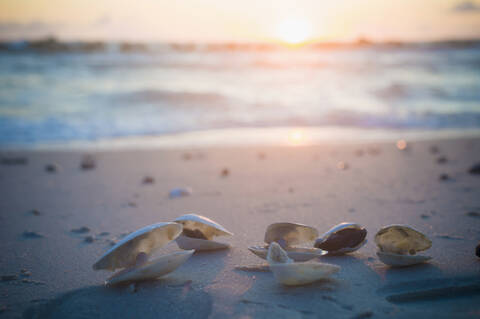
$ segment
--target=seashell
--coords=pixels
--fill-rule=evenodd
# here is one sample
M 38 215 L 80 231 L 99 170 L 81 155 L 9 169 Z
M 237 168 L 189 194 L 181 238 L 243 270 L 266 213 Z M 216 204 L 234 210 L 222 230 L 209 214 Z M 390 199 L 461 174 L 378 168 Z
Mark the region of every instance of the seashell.
M 192 194 L 192 189 L 188 187 L 186 188 L 178 188 L 172 189 L 169 193 L 169 197 L 172 198 L 176 198 L 181 197 L 188 196 Z
M 199 251 L 203 251 L 223 249 L 229 248 L 230 244 L 219 242 L 212 240 L 214 237 L 228 235 L 232 236 L 234 234 L 227 230 L 221 225 L 206 217 L 195 214 L 186 214 L 176 219 L 174 222 L 182 224 L 183 228 L 183 232 L 176 240 L 179 247 L 186 250 L 193 249 Z
M 318 236 L 318 232 L 315 228 L 301 224 L 293 223 L 275 223 L 268 226 L 265 235 L 265 240 L 266 245 L 262 246 L 252 246 L 248 248 L 252 253 L 263 259 L 266 259 L 270 243 L 275 242 L 279 244 L 287 253 L 289 257 L 295 261 L 307 261 L 325 254 L 327 253 L 319 248 L 301 247 L 294 246 L 296 245 L 303 244 L 314 241 Z
M 187 260 L 194 252 L 194 250 L 177 252 L 159 257 L 150 261 L 148 259 L 156 250 L 164 246 L 179 236 L 183 229 L 182 224 L 167 222 L 169 223 L 158 223 L 144 227 L 132 233 L 125 237 L 104 254 L 93 266 L 94 271 L 104 269 L 113 271 L 119 268 L 125 268 L 107 279 L 106 284 L 116 284 L 131 281 L 137 281 L 157 278 L 173 271 Z
M 301 263 L 295 263 L 289 256 L 285 250 L 284 251 L 278 243 L 274 242 L 270 244 L 268 249 L 267 260 L 276 280 L 281 284 L 290 286 L 297 285 L 302 285 L 312 283 L 319 280 L 328 278 L 329 277 L 340 270 L 339 266 L 330 264 L 313 262 Z
M 432 257 L 423 255 L 416 255 L 417 252 L 426 250 L 430 248 L 432 244 L 430 240 L 422 233 L 406 225 L 392 225 L 381 228 L 375 236 L 375 241 L 378 247 L 377 255 L 382 262 L 391 266 L 410 266 L 428 261 Z
M 328 251 L 329 254 L 343 254 L 355 251 L 362 247 L 367 242 L 366 238 L 367 230 L 358 224 L 352 223 L 342 223 L 333 227 L 322 236 L 315 241 L 314 247 Z

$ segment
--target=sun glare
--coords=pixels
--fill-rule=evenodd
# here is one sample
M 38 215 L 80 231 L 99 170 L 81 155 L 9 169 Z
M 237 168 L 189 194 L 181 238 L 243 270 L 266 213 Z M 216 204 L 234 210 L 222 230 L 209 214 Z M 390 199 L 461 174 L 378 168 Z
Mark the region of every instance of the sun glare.
M 312 32 L 312 28 L 308 21 L 303 19 L 295 19 L 291 18 L 283 21 L 277 26 L 277 37 L 283 41 L 289 44 L 299 44 L 304 42 L 308 40 Z

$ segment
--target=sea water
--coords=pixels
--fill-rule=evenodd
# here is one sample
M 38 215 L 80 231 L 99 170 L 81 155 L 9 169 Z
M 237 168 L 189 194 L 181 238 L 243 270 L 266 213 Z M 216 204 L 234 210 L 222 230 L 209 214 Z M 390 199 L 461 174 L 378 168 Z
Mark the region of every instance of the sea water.
M 334 128 L 338 131 L 351 132 L 352 139 L 364 132 L 414 132 L 418 131 L 463 133 L 480 130 L 480 44 L 467 46 L 437 46 L 417 45 L 314 48 L 224 49 L 212 50 L 199 47 L 182 51 L 170 46 L 163 46 L 148 50 L 120 50 L 114 46 L 96 51 L 69 50 L 48 52 L 11 48 L 0 52 L 0 147 L 79 143 L 123 139 L 139 140 L 143 137 L 167 136 L 184 132 L 195 139 L 193 132 L 235 132 L 237 137 L 251 128 L 250 139 L 257 142 L 278 128 L 305 127 L 314 129 Z

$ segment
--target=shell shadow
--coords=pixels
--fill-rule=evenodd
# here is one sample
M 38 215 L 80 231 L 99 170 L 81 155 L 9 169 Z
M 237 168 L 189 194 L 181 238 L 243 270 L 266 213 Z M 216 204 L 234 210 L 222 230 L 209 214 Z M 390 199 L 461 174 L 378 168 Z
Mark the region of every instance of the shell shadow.
M 137 283 L 137 292 L 132 292 L 129 285 L 115 287 L 93 286 L 82 288 L 65 293 L 47 302 L 30 307 L 23 314 L 23 318 L 147 318 L 207 318 L 212 310 L 212 297 L 207 293 L 194 287 L 191 281 L 180 280 L 176 277 L 157 280 Z

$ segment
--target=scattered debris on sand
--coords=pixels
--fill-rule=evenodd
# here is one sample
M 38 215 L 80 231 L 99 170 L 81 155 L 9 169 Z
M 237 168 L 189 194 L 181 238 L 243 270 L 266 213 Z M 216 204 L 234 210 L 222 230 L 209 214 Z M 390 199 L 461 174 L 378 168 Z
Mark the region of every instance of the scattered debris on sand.
M 90 155 L 85 155 L 82 160 L 80 166 L 81 169 L 84 170 L 92 170 L 96 167 L 96 163 L 94 157 Z
M 45 171 L 49 173 L 55 173 L 60 170 L 60 166 L 58 164 L 54 163 L 50 163 L 45 166 Z
M 71 229 L 72 234 L 73 233 L 82 234 L 90 232 L 90 228 L 85 226 L 82 226 L 82 227 Z
M 142 184 L 152 184 L 156 181 L 155 180 L 153 177 L 149 176 L 145 176 L 142 182 Z

